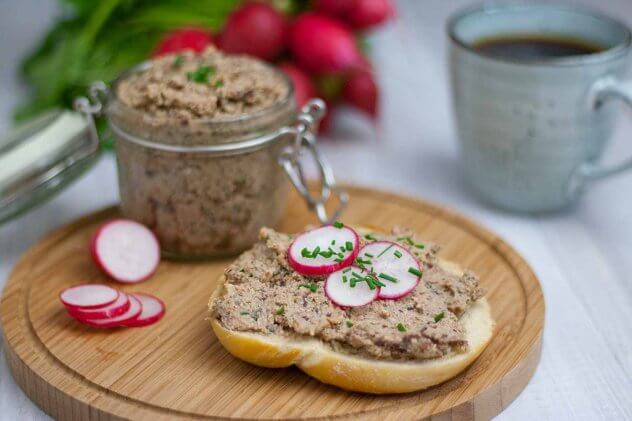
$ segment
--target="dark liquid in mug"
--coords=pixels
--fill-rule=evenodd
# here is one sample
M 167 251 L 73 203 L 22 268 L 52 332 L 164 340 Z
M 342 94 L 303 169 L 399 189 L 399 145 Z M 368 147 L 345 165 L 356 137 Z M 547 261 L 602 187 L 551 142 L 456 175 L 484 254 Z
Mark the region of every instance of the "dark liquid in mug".
M 511 36 L 491 38 L 481 40 L 474 43 L 472 47 L 481 52 L 487 54 L 506 58 L 522 60 L 533 60 L 551 58 L 588 55 L 604 51 L 604 48 L 578 39 L 563 38 L 523 35 L 525 36 Z

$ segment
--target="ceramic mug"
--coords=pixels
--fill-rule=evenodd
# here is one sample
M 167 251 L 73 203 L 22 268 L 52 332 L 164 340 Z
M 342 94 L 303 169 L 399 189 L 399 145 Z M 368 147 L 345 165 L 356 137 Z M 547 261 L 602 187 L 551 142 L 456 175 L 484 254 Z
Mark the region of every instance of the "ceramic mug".
M 464 168 L 468 180 L 484 199 L 498 206 L 516 211 L 533 212 L 557 210 L 575 202 L 588 182 L 604 178 L 632 168 L 632 157 L 613 167 L 598 163 L 606 143 L 613 131 L 618 106 L 611 99 L 620 99 L 632 106 L 632 81 L 622 80 L 631 48 L 632 36 L 626 26 L 612 19 L 588 10 L 551 5 L 521 5 L 519 6 L 479 7 L 461 12 L 449 20 L 451 79 L 454 109 Z M 479 40 L 527 34 L 581 40 L 604 49 L 592 54 L 529 60 L 510 59 L 477 51 L 473 46 Z

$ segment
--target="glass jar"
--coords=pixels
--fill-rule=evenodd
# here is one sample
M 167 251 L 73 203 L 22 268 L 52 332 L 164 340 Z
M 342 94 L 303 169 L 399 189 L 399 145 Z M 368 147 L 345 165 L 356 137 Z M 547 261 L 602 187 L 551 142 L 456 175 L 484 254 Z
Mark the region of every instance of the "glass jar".
M 257 112 L 224 118 L 179 121 L 175 119 L 158 123 L 147 114 L 127 106 L 117 98 L 117 83 L 135 72 L 142 72 L 146 63 L 123 74 L 113 83 L 111 91 L 102 84 L 93 85 L 91 108 L 82 110 L 85 114 L 100 114 L 106 117 L 110 131 L 114 136 L 122 214 L 145 225 L 154 231 L 160 240 L 163 255 L 173 258 L 196 259 L 236 254 L 254 244 L 261 226 L 276 226 L 284 215 L 290 183 L 294 184 L 323 222 L 331 221 L 346 203 L 346 195 L 337 189 L 331 171 L 315 149 L 314 131 L 325 109 L 321 100 L 313 100 L 297 113 L 292 85 L 288 78 L 276 70 L 287 84 L 287 95 L 272 106 Z M 310 152 L 320 170 L 321 182 L 321 197 L 314 198 L 307 189 L 299 158 L 305 151 Z M 339 196 L 341 205 L 332 218 L 327 215 L 324 205 L 333 191 Z

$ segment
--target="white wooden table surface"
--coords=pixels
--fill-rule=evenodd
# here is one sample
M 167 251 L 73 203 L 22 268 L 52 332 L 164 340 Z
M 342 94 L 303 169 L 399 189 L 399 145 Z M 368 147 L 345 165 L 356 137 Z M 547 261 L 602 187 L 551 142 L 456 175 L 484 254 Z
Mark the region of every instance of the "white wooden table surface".
M 338 119 L 342 139 L 324 142 L 323 146 L 341 180 L 402 192 L 443 204 L 467 215 L 502 235 L 528 260 L 541 280 L 547 307 L 542 361 L 533 379 L 518 399 L 497 418 L 504 420 L 626 420 L 632 420 L 632 278 L 632 174 L 595 185 L 577 208 L 566 214 L 534 218 L 509 214 L 494 210 L 479 202 L 465 186 L 459 164 L 447 88 L 445 22 L 446 16 L 466 2 L 438 0 L 407 0 L 399 2 L 399 21 L 374 37 L 373 51 L 384 95 L 383 122 L 377 143 L 368 127 L 351 114 Z M 0 287 L 4 283 L 18 257 L 44 234 L 77 217 L 115 202 L 117 195 L 114 160 L 108 155 L 86 176 L 55 199 L 36 210 L 0 227 Z M 17 82 L 15 63 L 33 44 L 58 12 L 55 0 L 0 0 L 0 130 L 9 127 L 11 108 L 23 98 L 26 89 Z M 16 386 L 1 355 L 0 366 L 0 420 L 37 420 L 48 418 Z M 614 159 L 632 154 L 632 112 L 624 112 L 607 157 Z M 599 8 L 624 20 L 632 27 L 632 2 L 628 0 L 601 0 Z

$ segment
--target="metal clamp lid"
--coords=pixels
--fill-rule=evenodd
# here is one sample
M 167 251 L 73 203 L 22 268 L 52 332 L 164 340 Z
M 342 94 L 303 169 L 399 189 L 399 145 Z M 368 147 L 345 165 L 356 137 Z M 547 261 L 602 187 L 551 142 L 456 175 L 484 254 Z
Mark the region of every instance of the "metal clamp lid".
M 317 99 L 313 99 L 304 105 L 299 115 L 297 124 L 293 127 L 294 141 L 292 145 L 285 148 L 279 158 L 279 162 L 294 186 L 308 204 L 315 212 L 321 223 L 330 223 L 336 220 L 344 209 L 348 202 L 349 196 L 344 190 L 337 186 L 331 167 L 319 152 L 316 146 L 316 133 L 319 122 L 325 114 L 326 108 L 324 101 Z M 309 190 L 300 158 L 304 153 L 308 153 L 316 164 L 319 174 L 320 195 L 316 198 Z M 325 205 L 333 192 L 338 199 L 339 204 L 332 214 L 328 215 Z

